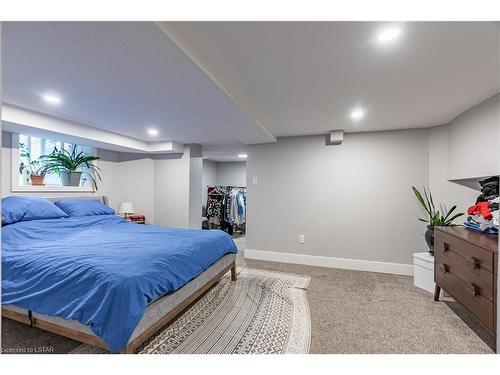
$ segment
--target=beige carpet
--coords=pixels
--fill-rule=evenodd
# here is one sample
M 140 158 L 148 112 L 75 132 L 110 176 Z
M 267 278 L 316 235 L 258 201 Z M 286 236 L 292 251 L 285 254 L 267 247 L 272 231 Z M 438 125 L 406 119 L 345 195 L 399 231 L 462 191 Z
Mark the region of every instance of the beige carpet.
M 449 299 L 445 302 L 434 302 L 432 294 L 414 286 L 412 277 L 385 274 L 250 260 L 245 260 L 241 251 L 238 255 L 238 262 L 241 266 L 308 275 L 312 280 L 307 292 L 311 312 L 312 330 L 311 353 L 490 353 L 494 353 L 495 343 L 495 336 L 479 324 L 476 319 L 458 304 Z M 245 238 L 236 239 L 239 248 L 245 249 Z
M 305 291 L 310 281 L 309 277 L 252 269 L 238 269 L 238 281 L 232 283 L 228 274 L 224 278 L 171 324 L 166 327 L 138 351 L 142 354 L 305 354 L 309 352 L 311 331 L 309 309 Z M 70 354 L 98 354 L 106 351 L 84 344 L 73 350 Z
M 262 269 L 309 276 L 311 280 L 307 293 L 311 316 L 311 344 L 310 353 L 493 353 L 494 336 L 480 326 L 475 319 L 457 304 L 451 302 L 434 302 L 431 294 L 413 286 L 413 281 L 411 277 L 297 265 L 245 260 L 241 251 L 237 258 L 238 266 L 243 267 Z M 3 318 L 2 335 L 2 347 L 7 348 L 34 346 L 51 346 L 55 352 L 66 353 L 78 347 L 79 343 L 48 333 L 37 330 Z M 242 251 L 245 247 L 244 237 L 235 240 Z

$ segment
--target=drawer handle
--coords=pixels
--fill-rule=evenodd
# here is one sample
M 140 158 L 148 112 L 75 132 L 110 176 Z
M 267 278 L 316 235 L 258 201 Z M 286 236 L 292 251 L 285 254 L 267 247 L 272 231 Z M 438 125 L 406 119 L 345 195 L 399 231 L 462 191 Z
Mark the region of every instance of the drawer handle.
M 472 288 L 474 293 L 474 296 L 478 296 L 480 295 L 480 291 L 481 291 L 480 287 L 473 283 L 471 283 Z
M 443 243 L 443 248 L 444 252 L 450 251 L 449 250 L 449 244 L 447 243 Z
M 443 264 L 442 266 L 445 274 L 447 274 L 449 271 L 449 266 L 447 264 Z
M 472 257 L 472 260 L 474 265 L 474 269 L 479 269 L 481 268 L 481 264 L 480 260 L 474 257 Z

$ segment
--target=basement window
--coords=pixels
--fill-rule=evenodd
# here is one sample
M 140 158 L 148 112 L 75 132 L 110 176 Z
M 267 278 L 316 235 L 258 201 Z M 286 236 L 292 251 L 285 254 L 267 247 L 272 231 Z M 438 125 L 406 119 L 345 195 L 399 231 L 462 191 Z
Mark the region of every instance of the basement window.
M 87 155 L 96 155 L 96 149 L 89 146 L 70 143 L 64 141 L 51 138 L 46 138 L 25 134 L 12 134 L 12 192 L 90 192 L 94 191 L 92 181 L 88 175 L 90 171 L 84 167 L 78 169 L 77 171 L 82 173 L 80 178 L 74 178 L 71 182 L 66 178 L 56 171 L 47 171 L 43 169 L 47 166 L 42 155 L 49 155 L 55 150 L 70 150 L 75 146 L 77 153 L 81 151 Z

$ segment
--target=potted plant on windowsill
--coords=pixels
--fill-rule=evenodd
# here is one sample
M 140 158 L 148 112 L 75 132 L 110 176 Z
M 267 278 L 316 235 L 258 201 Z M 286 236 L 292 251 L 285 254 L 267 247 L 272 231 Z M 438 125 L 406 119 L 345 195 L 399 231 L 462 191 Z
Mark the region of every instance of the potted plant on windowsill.
M 47 170 L 51 172 L 56 173 L 60 176 L 61 182 L 63 186 L 79 186 L 82 174 L 88 175 L 92 182 L 94 190 L 97 190 L 97 185 L 96 178 L 101 179 L 99 172 L 100 168 L 93 163 L 100 158 L 99 157 L 85 154 L 83 151 L 78 151 L 77 146 L 73 145 L 69 150 L 63 148 L 59 150 L 56 146 L 52 153 L 42 157 L 47 166 Z M 88 171 L 82 171 L 82 168 L 87 168 Z
M 457 206 L 455 205 L 448 210 L 445 216 L 442 215 L 439 210 L 436 210 L 430 190 L 428 195 L 424 186 L 423 189 L 424 195 L 421 194 L 419 190 L 412 186 L 412 189 L 418 201 L 428 215 L 428 219 L 419 218 L 418 220 L 427 223 L 427 229 L 425 233 L 425 239 L 429 249 L 429 251 L 433 256 L 434 252 L 433 248 L 434 244 L 434 226 L 456 226 L 453 221 L 465 213 L 458 213 L 452 216 Z
M 34 186 L 43 186 L 46 173 L 48 173 L 48 169 L 46 165 L 43 160 L 43 155 L 38 159 L 32 159 L 31 153 L 27 149 L 25 143 L 20 143 L 20 155 L 22 159 L 19 166 L 19 170 L 20 174 L 27 177 L 27 182 Z

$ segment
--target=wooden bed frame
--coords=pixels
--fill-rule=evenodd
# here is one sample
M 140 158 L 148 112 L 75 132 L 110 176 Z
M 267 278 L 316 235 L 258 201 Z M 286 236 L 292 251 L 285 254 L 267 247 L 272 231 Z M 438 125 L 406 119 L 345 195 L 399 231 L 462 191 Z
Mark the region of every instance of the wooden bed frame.
M 210 279 L 200 288 L 183 301 L 176 306 L 128 344 L 126 348 L 119 353 L 126 354 L 133 354 L 139 347 L 156 333 L 164 326 L 178 316 L 184 310 L 194 302 L 211 287 L 220 280 L 220 278 L 230 271 L 232 281 L 236 281 L 236 264 L 234 260 L 232 263 L 227 266 Z M 99 337 L 35 317 L 29 318 L 27 314 L 2 308 L 2 316 L 19 322 L 75 340 L 86 344 L 104 349 L 109 350 L 105 342 Z M 107 204 L 106 197 L 95 196 L 89 197 L 80 197 L 47 198 L 52 201 L 60 199 L 89 198 L 98 198 Z
M 164 326 L 175 318 L 185 309 L 194 302 L 223 276 L 229 271 L 231 271 L 231 280 L 236 282 L 236 268 L 235 261 L 213 277 L 199 289 L 157 321 L 150 327 L 131 342 L 127 346 L 121 353 L 129 354 L 133 354 L 138 347 L 139 347 L 156 333 Z M 2 309 L 2 316 L 44 330 L 87 344 L 104 349 L 109 350 L 105 342 L 97 336 L 92 335 L 38 318 L 33 317 L 31 322 L 26 314 L 10 310 Z

